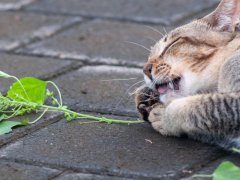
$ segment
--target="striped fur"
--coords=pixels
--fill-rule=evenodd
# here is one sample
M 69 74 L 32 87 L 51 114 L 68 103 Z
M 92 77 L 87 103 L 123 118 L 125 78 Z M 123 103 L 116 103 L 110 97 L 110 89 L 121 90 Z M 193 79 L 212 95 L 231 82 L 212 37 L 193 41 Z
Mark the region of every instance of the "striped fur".
M 151 67 L 145 75 L 145 79 L 148 84 L 144 87 L 139 89 L 135 99 L 136 104 L 139 111 L 143 116 L 145 120 L 149 121 L 154 129 L 163 135 L 172 136 L 179 136 L 186 135 L 191 138 L 205 142 L 218 145 L 226 149 L 230 149 L 234 147 L 240 148 L 240 34 L 237 30 L 238 21 L 240 16 L 240 0 L 222 0 L 217 9 L 212 13 L 204 18 L 193 22 L 178 28 L 170 32 L 157 43 L 153 48 L 145 68 Z M 157 85 L 170 84 L 176 79 L 176 76 L 180 78 L 178 91 L 170 89 L 164 94 L 158 94 L 159 98 L 156 102 L 156 92 L 153 100 L 148 94 L 152 94 L 158 90 Z

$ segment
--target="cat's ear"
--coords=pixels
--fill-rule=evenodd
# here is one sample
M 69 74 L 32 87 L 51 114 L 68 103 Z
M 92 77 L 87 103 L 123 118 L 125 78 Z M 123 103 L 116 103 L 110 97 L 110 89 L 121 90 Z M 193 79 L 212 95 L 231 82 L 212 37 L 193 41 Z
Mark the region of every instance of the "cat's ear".
M 236 26 L 239 22 L 240 14 L 240 0 L 222 0 L 216 10 L 207 16 L 202 19 L 205 21 L 211 26 L 218 30 L 223 31 L 233 32 Z

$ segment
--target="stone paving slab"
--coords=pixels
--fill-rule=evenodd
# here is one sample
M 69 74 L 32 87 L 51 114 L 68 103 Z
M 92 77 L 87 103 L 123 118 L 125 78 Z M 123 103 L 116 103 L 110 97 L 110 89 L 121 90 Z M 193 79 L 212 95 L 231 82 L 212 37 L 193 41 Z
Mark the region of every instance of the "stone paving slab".
M 217 0 L 160 0 L 130 0 L 101 0 L 100 4 L 98 0 L 92 0 L 88 1 L 84 0 L 42 0 L 32 4 L 28 9 L 35 11 L 58 13 L 77 15 L 81 15 L 89 17 L 98 17 L 113 18 L 125 20 L 132 20 L 140 22 L 157 23 L 168 25 L 174 23 L 183 18 L 205 9 L 211 7 L 216 4 Z
M 111 66 L 103 66 L 87 66 L 80 69 L 54 79 L 54 81 L 60 88 L 62 92 L 63 96 L 63 101 L 69 105 L 76 104 L 75 108 L 79 110 L 96 111 L 105 113 L 127 115 L 137 115 L 135 108 L 134 101 L 134 97 L 128 94 L 133 91 L 142 84 L 136 84 L 136 86 L 131 86 L 135 84 L 135 83 L 143 80 L 142 69 Z
M 60 114 L 58 113 L 47 113 L 36 123 L 35 124 L 17 128 L 12 131 L 11 133 L 3 135 L 0 135 L 0 147 L 4 146 L 5 145 L 26 135 L 29 135 L 35 131 L 40 129 L 46 126 L 58 121 L 60 117 Z M 42 114 L 37 113 L 39 114 L 32 114 L 14 118 L 11 120 L 18 121 L 29 119 L 27 120 L 32 121 L 34 120 Z
M 15 55 L 9 55 L 1 53 L 0 56 L 0 62 L 1 66 L 0 70 L 20 78 L 23 77 L 32 76 L 30 77 L 48 78 L 70 69 L 73 67 L 80 65 L 72 62 L 67 60 L 63 61 L 55 60 L 57 59 L 47 58 L 31 57 L 27 56 Z M 1 79 L 1 85 L 0 90 L 1 92 L 5 92 L 10 86 L 13 82 L 14 81 L 9 80 Z
M 207 174 L 209 175 L 213 173 L 214 171 L 221 163 L 225 161 L 229 161 L 235 164 L 235 165 L 240 166 L 240 155 L 235 154 L 231 154 L 227 156 L 219 159 L 211 163 L 204 167 L 199 171 L 195 172 L 192 172 L 192 174 Z M 191 176 L 187 178 L 182 178 L 182 180 L 201 180 L 204 178 L 192 178 Z
M 102 175 L 112 175 L 126 177 L 138 177 L 161 178 L 173 179 L 193 168 L 215 159 L 223 153 L 215 148 L 189 140 L 177 138 L 163 137 L 151 129 L 148 124 L 141 124 L 128 126 L 126 125 L 113 125 L 93 123 L 89 124 L 79 124 L 79 121 L 66 122 L 66 120 L 62 120 L 23 138 L 16 142 L 5 147 L 0 150 L 0 159 L 11 160 L 47 164 L 53 167 L 65 168 L 70 170 L 79 171 L 82 173 L 90 173 Z M 114 117 L 119 119 L 124 117 Z
M 37 0 L 1 0 L 0 3 L 0 10 L 18 10 L 25 6 L 30 4 L 35 1 Z
M 10 4 L 15 4 L 19 2 L 26 1 L 24 0 L 1 0 L 0 2 L 3 4 L 7 4 L 12 3 Z M 32 1 L 33 3 L 33 0 Z
M 78 18 L 72 18 L 56 16 L 49 16 L 37 14 L 28 13 L 14 12 L 0 12 L 0 50 L 11 50 L 18 47 L 23 44 L 29 43 L 32 40 L 45 38 L 50 36 L 57 32 L 63 28 L 69 26 L 74 23 L 78 22 L 82 19 Z
M 21 164 L 12 162 L 2 161 L 1 159 L 0 166 L 0 173 L 1 175 L 0 179 L 3 180 L 40 180 L 53 178 L 55 176 L 61 173 L 61 171 L 54 169 L 44 167 L 40 167 L 36 166 Z
M 69 58 L 86 60 L 93 61 L 97 63 L 103 62 L 109 64 L 128 62 L 126 63 L 131 64 L 138 62 L 145 63 L 149 54 L 149 51 L 140 46 L 143 45 L 148 48 L 155 44 L 156 41 L 160 39 L 161 35 L 161 32 L 155 32 L 158 31 L 162 31 L 164 34 L 164 28 L 159 26 L 153 26 L 152 28 L 156 28 L 156 31 L 144 25 L 116 22 L 98 20 L 90 21 L 89 22 L 83 23 L 59 34 L 49 39 L 33 44 L 29 45 L 23 52 L 43 55 L 56 56 L 60 58 Z M 139 46 L 131 43 L 130 42 L 138 43 L 142 45 Z M 172 28 L 166 28 L 168 30 Z
M 133 178 L 126 178 L 110 176 L 106 176 L 90 174 L 78 173 L 64 173 L 64 174 L 56 178 L 53 179 L 56 180 L 129 180 Z
M 81 112 L 88 111 L 102 112 L 104 117 L 108 114 L 124 115 L 120 117 L 113 116 L 119 119 L 137 119 L 137 115 L 133 101 L 133 97 L 129 97 L 127 91 L 132 92 L 140 84 L 130 87 L 135 83 L 143 80 L 141 68 L 146 61 L 149 52 L 125 41 L 129 41 L 143 45 L 149 48 L 162 36 L 156 30 L 164 33 L 163 25 L 168 32 L 176 25 L 208 12 L 219 0 L 130 0 L 101 0 L 101 4 L 96 0 L 2 0 L 0 4 L 0 51 L 5 51 L 23 53 L 29 56 L 0 54 L 1 70 L 19 77 L 30 76 L 52 79 L 59 85 L 63 93 L 64 102 L 72 108 Z M 0 179 L 112 179 L 178 179 L 199 173 L 210 174 L 224 159 L 228 159 L 240 165 L 239 157 L 234 155 L 230 156 L 216 147 L 202 144 L 188 139 L 168 137 L 164 137 L 155 132 L 147 123 L 129 126 L 100 124 L 99 123 L 81 124 L 77 120 L 68 123 L 57 114 L 46 114 L 41 121 L 33 125 L 15 129 L 14 132 L 0 137 Z M 10 86 L 9 82 L 2 81 L 0 91 L 7 91 L 3 87 Z M 155 31 L 143 24 L 154 24 Z M 89 65 L 75 70 L 82 65 L 81 61 Z M 33 115 L 20 117 L 33 119 Z M 80 16 L 88 17 L 83 22 Z M 21 10 L 19 11 L 5 11 L 7 10 Z M 134 66 L 139 68 L 129 68 Z

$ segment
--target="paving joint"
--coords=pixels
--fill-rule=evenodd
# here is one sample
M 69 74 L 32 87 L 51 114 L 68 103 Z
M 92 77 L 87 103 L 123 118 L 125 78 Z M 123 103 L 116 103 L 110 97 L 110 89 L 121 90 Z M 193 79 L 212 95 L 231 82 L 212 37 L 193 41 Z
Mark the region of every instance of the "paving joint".
M 0 140 L 0 149 L 2 149 L 10 144 L 11 144 L 18 141 L 20 139 L 24 138 L 24 137 L 32 134 L 48 126 L 56 123 L 62 120 L 62 118 L 60 118 L 64 115 L 61 113 L 57 114 L 53 114 L 53 117 L 49 118 L 50 119 L 46 118 L 46 121 L 42 122 L 40 120 L 40 123 L 32 127 L 26 132 L 23 131 L 18 133 L 18 134 L 12 136 L 5 142 L 1 142 Z M 81 112 L 84 113 L 92 113 L 104 115 L 114 115 L 120 117 L 135 117 L 136 119 L 136 116 L 126 115 L 125 116 L 121 114 L 111 114 L 102 112 L 92 111 L 87 111 L 85 110 Z M 76 110 L 78 108 L 71 108 L 72 110 Z M 71 106 L 70 104 L 69 106 Z
M 221 152 L 218 156 L 213 158 L 214 159 L 209 160 L 205 160 L 199 163 L 200 165 L 200 166 L 197 164 L 192 166 L 192 168 L 188 171 L 191 171 L 191 173 L 187 174 L 188 173 L 181 172 L 177 173 L 177 177 L 180 179 L 185 178 L 189 178 L 195 174 L 197 172 L 203 169 L 212 163 L 215 162 L 220 159 L 226 156 L 227 156 L 226 152 Z
M 26 132 L 23 131 L 18 133 L 17 134 L 10 137 L 5 141 L 7 142 L 1 142 L 0 140 L 0 149 L 1 149 L 7 146 L 12 143 L 16 142 L 20 139 L 24 137 L 34 133 L 35 132 L 39 131 L 40 129 L 44 128 L 61 120 L 61 115 L 59 115 L 55 114 L 54 117 L 53 117 L 49 119 L 45 122 L 44 120 L 44 122 L 40 122 L 39 124 L 32 127 Z
M 27 39 L 23 41 L 18 41 L 16 45 L 11 48 L 5 50 L 1 50 L 1 52 L 8 52 L 10 53 L 18 50 L 18 49 L 26 47 L 28 45 L 39 42 L 47 38 L 51 38 L 51 37 L 60 33 L 75 26 L 75 25 L 79 25 L 82 21 L 82 19 L 80 18 L 73 18 L 75 19 L 67 20 L 63 25 L 55 24 L 48 26 L 42 27 L 39 29 L 33 32 L 31 36 Z
M 0 160 L 2 160 L 6 162 L 10 162 L 15 163 L 26 165 L 41 167 L 45 167 L 47 168 L 54 169 L 58 170 L 62 172 L 66 170 L 67 169 L 61 168 L 58 166 L 50 166 L 49 164 L 45 163 L 38 163 L 36 162 L 23 160 L 7 158 L 0 158 Z
M 38 78 L 45 80 L 51 80 L 59 76 L 61 76 L 73 71 L 78 69 L 82 67 L 83 65 L 82 63 L 74 62 L 72 62 L 72 63 L 68 65 L 61 69 L 61 70 L 50 73 L 46 75 L 44 75 Z
M 188 14 L 184 14 L 176 20 L 172 21 L 165 20 L 161 18 L 145 18 L 141 16 L 133 17 L 129 18 L 121 17 L 101 16 L 85 14 L 78 14 L 62 12 L 51 12 L 43 10 L 35 9 L 34 10 L 30 9 L 26 9 L 26 7 L 21 8 L 20 10 L 27 12 L 37 13 L 41 14 L 54 15 L 59 15 L 67 17 L 82 17 L 91 20 L 97 19 L 113 21 L 124 22 L 140 24 L 153 25 L 173 26 L 179 25 L 180 23 L 178 22 L 183 22 L 189 18 L 190 17 L 195 16 L 203 12 L 213 8 L 218 4 L 218 2 L 214 2 L 216 3 L 214 4 L 209 7 L 205 7 L 205 8 L 194 11 L 192 13 Z
M 61 171 L 57 174 L 54 176 L 50 178 L 49 179 L 49 180 L 53 180 L 59 177 L 64 174 L 64 173 L 68 171 L 69 170 L 63 170 Z
M 53 72 L 47 73 L 49 74 L 41 75 L 38 77 L 37 78 L 44 80 L 51 80 L 59 76 L 61 76 L 73 71 L 78 69 L 82 67 L 83 65 L 82 63 L 78 62 L 72 62 L 68 65 L 67 65 L 63 68 Z M 15 55 L 19 55 L 19 54 L 3 53 L 4 54 Z M 3 92 L 1 93 L 5 94 L 8 92 Z
M 10 54 L 19 55 L 23 55 L 31 57 L 31 56 L 38 57 L 45 57 L 52 58 L 60 60 L 69 60 L 83 63 L 83 65 L 93 66 L 100 65 L 107 65 L 123 67 L 127 67 L 138 68 L 142 69 L 142 68 L 145 63 L 131 62 L 131 60 L 121 60 L 113 58 L 97 57 L 95 57 L 91 58 L 86 55 L 82 54 L 75 54 L 71 53 L 63 54 L 61 56 L 61 52 L 54 51 L 42 52 L 41 53 L 37 52 L 23 52 L 18 50 L 14 52 L 7 52 Z M 131 63 L 128 62 L 130 61 Z
M 148 18 L 144 19 L 143 17 L 130 18 L 118 17 L 110 17 L 98 16 L 82 14 L 75 14 L 60 12 L 62 13 L 51 12 L 47 12 L 43 10 L 36 10 L 24 9 L 24 8 L 20 10 L 24 12 L 29 12 L 38 14 L 55 15 L 59 15 L 65 17 L 82 17 L 88 20 L 93 20 L 97 19 L 104 20 L 113 21 L 124 22 L 140 24 L 153 25 L 158 25 L 169 26 L 172 24 L 167 21 L 162 19 L 160 19 L 152 20 L 152 18 Z
M 155 178 L 159 179 L 157 178 L 169 177 L 168 174 L 164 174 L 160 176 L 162 177 L 156 176 L 152 176 L 141 174 L 130 172 L 128 172 L 121 170 L 120 171 L 116 169 L 117 170 L 112 171 L 112 172 L 104 168 L 104 167 L 97 169 L 94 167 L 79 167 L 81 166 L 75 167 L 69 167 L 65 165 L 58 165 L 54 163 L 46 163 L 35 161 L 29 161 L 24 159 L 20 159 L 10 158 L 0 157 L 1 160 L 12 162 L 29 165 L 52 168 L 53 169 L 62 170 L 71 171 L 75 173 L 85 173 L 97 175 L 101 175 L 118 177 L 123 178 L 151 178 L 149 179 Z M 173 177 L 176 178 L 178 177 Z
M 14 10 L 19 10 L 25 6 L 26 6 L 34 2 L 36 0 L 22 0 L 17 3 L 0 3 L 0 9 L 1 11 Z

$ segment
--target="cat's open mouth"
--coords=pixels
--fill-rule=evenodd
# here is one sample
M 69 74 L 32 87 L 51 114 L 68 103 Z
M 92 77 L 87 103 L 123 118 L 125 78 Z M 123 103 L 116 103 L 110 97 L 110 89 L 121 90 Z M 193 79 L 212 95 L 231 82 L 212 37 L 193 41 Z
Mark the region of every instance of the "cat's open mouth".
M 172 91 L 178 91 L 180 89 L 180 85 L 181 77 L 177 77 L 179 78 L 176 78 L 168 82 L 167 82 L 160 84 L 156 84 L 155 87 L 157 91 L 161 94 L 166 94 L 169 90 Z

